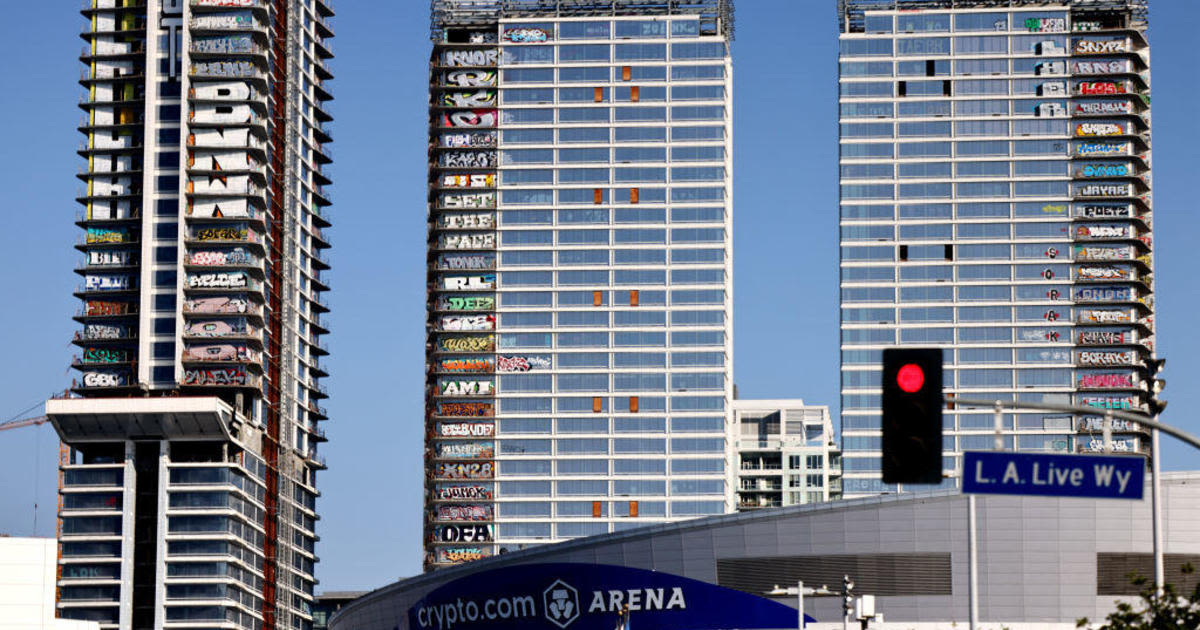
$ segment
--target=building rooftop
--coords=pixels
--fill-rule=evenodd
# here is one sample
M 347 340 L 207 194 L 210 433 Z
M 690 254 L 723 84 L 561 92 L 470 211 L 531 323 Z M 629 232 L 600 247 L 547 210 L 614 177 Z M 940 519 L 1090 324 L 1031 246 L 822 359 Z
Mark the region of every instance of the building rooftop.
M 1148 0 L 838 0 L 839 32 L 862 32 L 863 14 L 867 11 L 905 10 L 986 9 L 1008 8 L 1017 9 L 1048 6 L 1063 7 L 1067 6 L 1076 11 L 1131 11 L 1133 26 L 1144 27 L 1147 22 Z M 847 24 L 851 26 L 847 31 Z
M 502 19 L 521 18 L 568 18 L 621 16 L 699 15 L 702 22 L 711 25 L 707 31 L 702 23 L 702 33 L 720 34 L 732 41 L 734 28 L 734 0 L 431 0 L 431 39 L 436 43 L 441 41 L 443 29 L 449 26 L 464 26 L 494 24 Z

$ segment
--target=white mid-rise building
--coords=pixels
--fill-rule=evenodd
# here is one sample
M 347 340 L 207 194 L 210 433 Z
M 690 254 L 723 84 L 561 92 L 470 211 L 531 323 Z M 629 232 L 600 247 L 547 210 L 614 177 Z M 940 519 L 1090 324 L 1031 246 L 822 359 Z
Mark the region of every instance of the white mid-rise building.
M 841 498 L 841 456 L 835 440 L 829 406 L 806 405 L 803 400 L 756 400 L 738 399 L 733 401 L 734 421 L 732 427 L 731 445 L 735 451 L 737 508 L 744 510 L 822 502 Z

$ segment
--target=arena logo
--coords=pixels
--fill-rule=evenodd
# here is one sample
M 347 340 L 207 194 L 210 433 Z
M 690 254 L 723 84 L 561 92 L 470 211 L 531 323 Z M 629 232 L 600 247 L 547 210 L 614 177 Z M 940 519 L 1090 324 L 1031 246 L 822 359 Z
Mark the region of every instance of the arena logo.
M 456 625 L 533 617 L 537 614 L 535 599 L 529 595 L 511 595 L 488 598 L 482 601 L 458 599 L 454 601 L 420 608 L 416 611 L 419 627 L 442 630 L 452 630 Z M 682 587 L 660 588 L 597 589 L 592 591 L 586 613 L 590 615 L 597 613 L 618 613 L 624 611 L 658 611 L 683 610 L 687 608 L 686 600 Z M 561 579 L 556 579 L 542 593 L 542 616 L 556 627 L 565 630 L 584 614 L 578 590 Z
M 612 565 L 569 563 L 536 563 L 507 566 L 474 572 L 445 583 L 431 591 L 407 611 L 409 630 L 610 630 L 622 619 L 632 619 L 633 625 L 660 630 L 709 630 L 727 628 L 761 629 L 797 627 L 796 609 L 775 601 L 705 582 L 660 572 Z

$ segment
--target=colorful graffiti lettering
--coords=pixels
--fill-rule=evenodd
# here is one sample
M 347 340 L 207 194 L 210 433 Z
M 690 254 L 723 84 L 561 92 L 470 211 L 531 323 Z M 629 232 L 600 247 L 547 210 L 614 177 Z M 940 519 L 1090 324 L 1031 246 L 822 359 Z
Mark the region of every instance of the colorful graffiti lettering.
M 496 368 L 497 372 L 525 372 L 537 369 L 551 369 L 551 358 L 548 356 L 496 356 Z
M 129 231 L 122 228 L 87 228 L 86 237 L 87 244 L 112 243 L 122 243 L 131 241 Z
M 1087 184 L 1075 186 L 1074 194 L 1086 197 L 1116 197 L 1133 196 L 1133 191 L 1132 184 L 1110 183 L 1103 184 Z
M 1131 70 L 1128 60 L 1098 60 L 1096 61 L 1073 61 L 1071 64 L 1073 74 L 1082 75 L 1109 74 L 1129 72 Z
M 445 167 L 470 168 L 492 168 L 496 166 L 497 160 L 495 151 L 453 151 L 444 153 L 439 156 L 439 165 Z
M 90 371 L 82 373 L 82 382 L 85 387 L 116 387 L 125 386 L 128 382 L 128 376 L 126 373 L 117 371 Z
M 1119 142 L 1078 142 L 1075 146 L 1075 155 L 1082 157 L 1106 155 L 1128 155 L 1132 147 L 1131 143 L 1124 141 Z
M 1075 245 L 1075 260 L 1132 260 L 1135 256 L 1135 252 L 1132 246 L 1088 245 L 1090 246 Z
M 1095 309 L 1078 310 L 1077 318 L 1077 322 L 1082 323 L 1105 324 L 1110 323 L 1132 323 L 1136 320 L 1131 311 L 1123 310 Z
M 444 423 L 438 423 L 438 435 L 446 437 L 490 437 L 494 435 L 495 431 L 494 423 L 488 422 L 464 422 Z
M 489 351 L 493 349 L 495 344 L 494 335 L 482 335 L 478 336 L 465 336 L 443 337 L 439 337 L 439 346 L 441 350 L 451 352 L 468 352 Z
M 1047 17 L 1041 18 L 1033 17 L 1031 18 L 1026 18 L 1024 22 L 1024 27 L 1030 32 L 1038 33 L 1055 32 L 1066 32 L 1066 22 L 1065 18 L 1051 18 Z
M 496 278 L 495 274 L 485 274 L 476 276 L 443 276 L 441 285 L 444 290 L 487 290 L 494 289 L 496 285 Z
M 463 380 L 448 380 L 439 382 L 439 391 L 442 396 L 488 396 L 494 394 L 494 385 L 491 381 Z
M 1089 280 L 1130 280 L 1136 277 L 1132 269 L 1128 267 L 1121 267 L 1109 265 L 1094 265 L 1090 266 L 1082 266 L 1077 268 L 1076 273 L 1077 278 Z
M 444 73 L 443 85 L 462 87 L 493 87 L 497 85 L 496 81 L 497 75 L 495 71 L 485 70 L 458 70 Z
M 446 270 L 486 270 L 495 268 L 495 256 L 490 254 L 475 254 L 473 255 L 441 255 L 438 259 L 438 268 Z
M 489 500 L 493 498 L 493 493 L 491 487 L 487 485 L 446 485 L 440 484 L 436 486 L 435 494 L 435 498 L 439 500 L 472 500 L 485 499 Z
M 1136 407 L 1140 407 L 1140 402 L 1136 397 L 1132 396 L 1093 394 L 1089 394 L 1077 397 L 1078 403 L 1087 406 L 1105 409 L 1131 409 Z
M 492 479 L 494 472 L 493 464 L 489 462 L 469 463 L 464 462 L 456 463 L 446 463 L 438 462 L 435 467 L 435 476 L 439 479 Z
M 442 105 L 447 107 L 480 108 L 496 105 L 496 92 L 493 90 L 482 89 L 470 92 L 448 92 L 443 94 L 442 99 Z
M 442 59 L 443 65 L 451 67 L 472 67 L 493 66 L 497 66 L 498 52 L 494 49 L 486 50 L 448 50 L 443 52 Z
M 1132 168 L 1129 164 L 1115 163 L 1097 163 L 1095 164 L 1084 164 L 1077 167 L 1074 171 L 1075 176 L 1080 177 L 1122 177 L 1132 174 Z
M 443 249 L 458 250 L 468 250 L 491 249 L 495 249 L 495 234 L 443 234 L 439 236 L 439 247 Z
M 248 286 L 249 282 L 249 276 L 244 272 L 225 272 L 223 273 L 193 274 L 188 274 L 187 278 L 188 286 L 192 288 L 243 288 Z
M 246 313 L 249 309 L 249 303 L 245 298 L 235 297 L 214 296 L 214 297 L 193 298 L 186 300 L 184 308 L 185 312 L 196 313 L 222 314 L 227 313 Z
M 130 330 L 128 326 L 122 325 L 96 324 L 86 324 L 81 336 L 85 339 L 118 339 L 130 336 Z
M 1133 112 L 1132 102 L 1125 100 L 1114 100 L 1112 101 L 1076 101 L 1072 103 L 1072 112 L 1076 115 L 1097 115 L 1128 114 Z
M 446 229 L 491 229 L 495 227 L 495 216 L 491 213 L 481 213 L 477 214 L 444 214 L 440 216 L 438 222 L 440 227 Z M 494 193 L 486 193 L 485 195 L 492 200 L 494 205 Z M 479 195 L 461 195 L 461 197 L 474 196 Z
M 1112 452 L 1120 453 L 1133 452 L 1137 450 L 1137 441 L 1133 438 L 1125 438 L 1123 439 L 1112 439 L 1110 443 Z M 1104 452 L 1107 450 L 1103 440 L 1093 439 L 1084 444 L 1080 444 L 1080 450 L 1087 452 Z
M 213 345 L 198 345 L 185 347 L 183 354 L 184 360 L 197 361 L 245 361 L 253 359 L 255 354 L 251 349 L 244 345 L 224 344 L 217 344 Z
M 1131 331 L 1100 331 L 1096 330 L 1082 329 L 1077 333 L 1077 342 L 1083 345 L 1120 345 L 1134 342 L 1134 337 Z
M 491 505 L 452 505 L 441 505 L 437 506 L 435 519 L 439 520 L 450 521 L 485 521 L 492 520 L 493 511 Z
M 493 405 L 490 403 L 474 402 L 439 402 L 436 410 L 438 415 L 446 417 L 491 417 L 493 414 Z
M 440 326 L 443 331 L 487 331 L 495 329 L 495 317 L 492 315 L 475 315 L 471 316 L 443 316 L 440 321 Z
M 479 373 L 489 373 L 493 371 L 493 363 L 491 359 L 487 357 L 472 357 L 468 358 L 444 358 L 439 360 L 438 366 L 441 371 L 450 372 Z
M 226 320 L 214 320 L 188 321 L 183 334 L 191 337 L 216 337 L 237 336 L 247 334 L 249 329 L 245 319 L 239 318 L 234 318 Z
M 251 263 L 253 259 L 247 251 L 241 248 L 224 251 L 194 251 L 189 253 L 188 260 L 190 264 L 200 266 L 212 266 L 243 265 Z
M 436 562 L 443 563 L 464 563 L 477 561 L 492 556 L 492 551 L 488 548 L 470 547 L 472 548 L 438 548 L 435 555 Z
M 91 291 L 91 290 L 104 291 L 114 291 L 127 290 L 133 287 L 134 283 L 132 277 L 127 275 L 87 275 L 85 278 L 85 289 Z
M 1131 350 L 1129 351 L 1082 351 L 1077 353 L 1077 361 L 1080 365 L 1091 366 L 1110 366 L 1133 365 L 1137 363 L 1137 353 Z
M 490 209 L 496 206 L 495 193 L 472 193 L 466 194 L 444 193 L 439 196 L 438 207 L 448 209 Z M 494 225 L 494 219 L 489 215 L 481 215 L 488 217 L 490 224 Z
M 516 43 L 536 43 L 549 41 L 552 37 L 552 31 L 546 29 L 535 27 L 513 27 L 504 29 L 502 39 L 505 41 Z
M 459 110 L 444 113 L 441 118 L 442 127 L 461 128 L 495 127 L 498 118 L 496 109 L 474 109 L 472 110 Z
M 1074 298 L 1077 301 L 1100 302 L 1123 302 L 1135 300 L 1135 296 L 1131 287 L 1081 287 L 1075 289 Z
M 495 174 L 448 174 L 443 176 L 441 182 L 442 187 L 451 188 L 490 188 L 495 186 Z
M 86 315 L 91 316 L 120 315 L 132 313 L 131 304 L 124 302 L 98 301 L 87 301 L 85 308 Z
M 248 229 L 242 225 L 241 227 L 216 227 L 202 228 L 195 231 L 195 239 L 199 241 L 243 241 L 247 239 Z
M 248 383 L 249 377 L 248 373 L 240 368 L 226 368 L 222 369 L 191 369 L 184 371 L 183 385 L 214 386 L 244 385 Z
M 495 299 L 491 296 L 439 296 L 437 306 L 438 310 L 465 311 L 493 310 L 495 307 Z
M 1075 84 L 1075 89 L 1076 93 L 1083 95 L 1129 94 L 1133 91 L 1129 83 L 1124 81 L 1081 81 Z
M 440 139 L 440 146 L 444 148 L 480 148 L 495 147 L 497 144 L 497 136 L 495 131 L 487 131 L 485 132 L 454 132 L 441 134 Z
M 1136 216 L 1132 206 L 1127 204 L 1114 205 L 1112 204 L 1076 204 L 1075 209 L 1075 216 L 1087 218 L 1132 218 Z
M 490 459 L 495 456 L 494 442 L 441 442 L 436 445 L 436 450 L 439 457 L 451 459 Z
M 82 362 L 87 363 L 115 363 L 126 362 L 130 360 L 131 355 L 128 350 L 89 347 L 84 349 L 82 357 Z
M 89 251 L 87 257 L 87 264 L 90 266 L 124 266 L 132 264 L 133 260 L 133 253 L 128 251 L 118 251 L 104 250 L 102 251 Z
M 490 542 L 493 538 L 491 525 L 449 525 L 436 528 L 434 536 L 438 542 L 461 542 L 465 543 L 482 542 Z
M 1085 416 L 1079 420 L 1078 430 L 1081 432 L 1098 432 L 1103 430 L 1104 418 L 1101 416 Z M 1140 426 L 1138 423 L 1128 420 L 1117 418 L 1112 418 L 1112 429 L 1115 431 L 1140 431 Z
M 1091 136 L 1108 136 L 1121 135 L 1125 133 L 1125 128 L 1123 124 L 1107 122 L 1105 123 L 1080 123 L 1075 126 L 1075 135 L 1080 137 Z
M 1126 225 L 1094 224 L 1081 224 L 1076 226 L 1075 231 L 1075 236 L 1079 238 L 1088 239 L 1112 239 L 1117 238 L 1121 239 L 1132 238 L 1135 236 L 1132 226 Z
M 1075 39 L 1073 49 L 1073 53 L 1077 55 L 1084 54 L 1101 54 L 1122 53 L 1130 50 L 1128 40 L 1124 38 L 1118 39 Z M 1077 28 L 1075 30 L 1085 30 Z M 1078 27 L 1079 23 L 1074 24 Z

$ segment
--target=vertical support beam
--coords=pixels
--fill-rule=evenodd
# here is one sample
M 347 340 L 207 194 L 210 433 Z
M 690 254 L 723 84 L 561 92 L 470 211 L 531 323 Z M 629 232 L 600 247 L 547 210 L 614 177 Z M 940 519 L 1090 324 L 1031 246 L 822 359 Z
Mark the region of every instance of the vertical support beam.
M 1162 518 L 1161 478 L 1159 440 L 1159 432 L 1158 428 L 1153 428 L 1151 435 L 1151 483 L 1152 537 L 1155 589 L 1160 595 L 1165 582 L 1163 527 Z M 1156 414 L 1155 421 L 1159 418 Z
M 969 630 L 977 630 L 979 621 L 978 592 L 977 525 L 976 521 L 977 499 L 976 495 L 971 494 L 967 496 L 967 505 L 968 511 L 967 518 L 968 572 Z
M 270 107 L 269 136 L 270 140 L 269 225 L 267 308 L 268 315 L 267 348 L 266 430 L 262 439 L 262 452 L 266 465 L 266 491 L 264 499 L 264 573 L 262 608 L 263 630 L 276 630 L 278 597 L 278 528 L 280 483 L 279 466 L 282 392 L 283 310 L 281 291 L 284 283 L 283 266 L 285 227 L 283 223 L 286 182 L 287 74 L 289 0 L 273 0 L 270 66 Z

